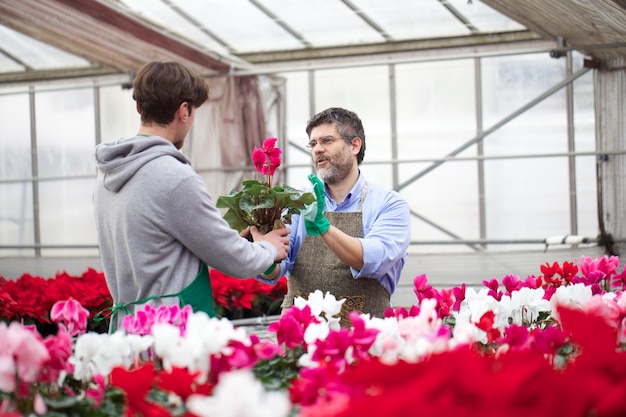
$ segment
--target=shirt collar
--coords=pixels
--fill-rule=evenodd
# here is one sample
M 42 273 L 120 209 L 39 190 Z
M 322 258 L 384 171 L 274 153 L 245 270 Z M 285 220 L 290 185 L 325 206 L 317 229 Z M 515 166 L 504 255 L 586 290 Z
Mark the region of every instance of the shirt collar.
M 355 199 L 359 199 L 362 191 L 362 187 L 365 180 L 363 174 L 362 176 L 359 168 L 359 176 L 356 182 L 353 187 L 347 195 L 343 202 L 337 206 L 346 206 L 351 204 Z M 335 204 L 338 204 L 333 200 L 332 200 L 328 191 L 328 187 L 325 185 L 325 193 L 327 198 Z

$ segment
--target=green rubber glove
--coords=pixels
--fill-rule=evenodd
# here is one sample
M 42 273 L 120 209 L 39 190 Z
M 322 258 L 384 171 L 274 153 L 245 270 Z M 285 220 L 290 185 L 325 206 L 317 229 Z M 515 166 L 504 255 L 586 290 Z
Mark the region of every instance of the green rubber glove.
M 324 184 L 322 182 L 318 177 L 313 174 L 309 174 L 308 180 L 314 185 L 314 193 L 316 197 L 316 202 L 312 203 L 303 213 L 305 228 L 308 235 L 315 236 L 321 235 L 327 232 L 331 225 L 330 223 L 323 214 L 325 202 Z

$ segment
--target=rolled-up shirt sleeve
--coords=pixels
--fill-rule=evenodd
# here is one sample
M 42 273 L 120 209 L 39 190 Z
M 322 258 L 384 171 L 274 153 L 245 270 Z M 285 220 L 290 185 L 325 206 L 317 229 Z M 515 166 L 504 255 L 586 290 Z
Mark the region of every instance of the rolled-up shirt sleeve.
M 397 193 L 393 191 L 385 192 L 370 190 L 363 204 L 364 237 L 360 239 L 363 250 L 363 266 L 360 271 L 351 267 L 354 278 L 366 277 L 378 279 L 392 294 L 398 282 L 407 254 L 407 250 L 410 243 L 410 214 L 407 202 Z

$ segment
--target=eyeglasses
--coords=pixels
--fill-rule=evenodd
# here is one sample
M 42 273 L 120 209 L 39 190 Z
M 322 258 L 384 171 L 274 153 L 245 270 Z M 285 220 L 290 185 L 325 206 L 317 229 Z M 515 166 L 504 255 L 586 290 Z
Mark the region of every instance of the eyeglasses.
M 321 137 L 316 140 L 311 140 L 306 144 L 307 148 L 311 149 L 315 148 L 317 144 L 319 144 L 323 147 L 326 147 L 333 143 L 334 141 L 340 139 L 344 139 L 341 137 L 328 136 L 325 136 Z

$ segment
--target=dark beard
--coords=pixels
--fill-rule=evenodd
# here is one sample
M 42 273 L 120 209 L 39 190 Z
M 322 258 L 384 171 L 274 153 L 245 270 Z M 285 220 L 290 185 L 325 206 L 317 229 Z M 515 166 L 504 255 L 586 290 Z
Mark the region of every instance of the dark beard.
M 321 170 L 318 169 L 317 172 L 318 177 L 326 184 L 336 184 L 340 182 L 346 178 L 350 173 L 352 169 L 353 165 L 353 161 L 348 157 L 348 158 L 341 160 L 334 159 L 336 160 L 327 159 L 328 163 L 328 167 Z

